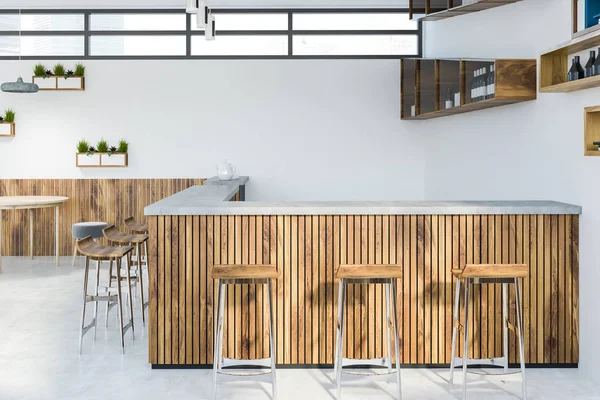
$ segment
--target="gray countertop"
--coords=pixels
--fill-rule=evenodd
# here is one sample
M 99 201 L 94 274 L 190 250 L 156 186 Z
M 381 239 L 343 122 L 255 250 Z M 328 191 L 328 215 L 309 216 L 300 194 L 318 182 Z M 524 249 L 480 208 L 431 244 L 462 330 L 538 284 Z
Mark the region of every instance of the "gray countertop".
M 552 201 L 308 201 L 286 202 L 277 201 L 269 202 L 246 201 L 240 202 L 229 201 L 236 195 L 240 185 L 246 185 L 249 177 L 241 177 L 237 180 L 221 182 L 214 178 L 207 180 L 203 186 L 194 186 L 146 207 L 144 215 L 483 215 L 512 214 L 581 214 L 583 209 L 579 206 Z

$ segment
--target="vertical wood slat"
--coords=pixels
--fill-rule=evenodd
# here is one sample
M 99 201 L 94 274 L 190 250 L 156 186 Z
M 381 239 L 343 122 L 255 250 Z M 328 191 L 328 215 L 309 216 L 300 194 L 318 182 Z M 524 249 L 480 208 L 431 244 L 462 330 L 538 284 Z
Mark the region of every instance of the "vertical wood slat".
M 468 262 L 524 262 L 530 266 L 530 276 L 523 286 L 523 316 L 527 347 L 525 356 L 528 363 L 578 363 L 578 216 L 539 216 L 535 215 L 483 216 L 278 216 L 149 217 L 150 230 L 156 233 L 150 244 L 149 361 L 154 364 L 212 364 L 213 291 L 209 270 L 213 263 L 274 263 L 284 274 L 274 287 L 277 351 L 278 364 L 332 364 L 333 358 L 337 289 L 333 271 L 340 263 L 399 263 L 404 271 L 404 281 L 399 283 L 399 333 L 401 341 L 401 363 L 445 364 L 449 363 L 454 289 L 451 270 Z M 225 326 L 225 348 L 227 357 L 261 358 L 269 355 L 264 292 L 260 286 L 228 291 Z M 344 357 L 380 357 L 386 354 L 386 346 L 383 293 L 375 288 L 350 285 L 345 305 L 346 321 Z M 498 284 L 474 290 L 472 302 L 475 307 L 471 322 L 472 354 L 484 357 L 501 356 L 501 291 Z M 517 341 L 510 340 L 510 361 L 518 362 Z M 516 317 L 514 297 L 510 298 L 510 315 Z

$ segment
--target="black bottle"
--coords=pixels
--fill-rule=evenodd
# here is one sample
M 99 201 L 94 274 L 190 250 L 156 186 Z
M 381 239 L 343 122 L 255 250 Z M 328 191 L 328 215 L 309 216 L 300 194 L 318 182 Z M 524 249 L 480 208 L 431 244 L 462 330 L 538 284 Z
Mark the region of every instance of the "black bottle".
M 572 66 L 568 73 L 568 81 L 574 81 L 579 79 L 583 79 L 585 76 L 585 72 L 580 63 L 580 58 L 579 56 L 575 56 L 572 63 Z
M 596 58 L 594 63 L 592 67 L 592 74 L 593 76 L 600 75 L 600 47 L 598 50 L 598 57 Z
M 594 75 L 593 72 L 593 66 L 595 62 L 596 58 L 596 54 L 595 51 L 590 51 L 589 59 L 588 60 L 585 66 L 585 78 L 590 77 Z

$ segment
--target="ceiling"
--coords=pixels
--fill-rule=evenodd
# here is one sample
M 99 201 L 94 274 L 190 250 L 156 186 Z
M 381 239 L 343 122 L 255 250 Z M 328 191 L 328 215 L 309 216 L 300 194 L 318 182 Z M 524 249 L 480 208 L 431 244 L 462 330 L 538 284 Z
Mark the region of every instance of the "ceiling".
M 209 0 L 209 5 L 218 8 L 265 8 L 310 8 L 339 7 L 376 8 L 381 7 L 408 8 L 408 0 Z M 33 8 L 183 8 L 186 0 L 59 0 L 1 0 L 0 9 Z

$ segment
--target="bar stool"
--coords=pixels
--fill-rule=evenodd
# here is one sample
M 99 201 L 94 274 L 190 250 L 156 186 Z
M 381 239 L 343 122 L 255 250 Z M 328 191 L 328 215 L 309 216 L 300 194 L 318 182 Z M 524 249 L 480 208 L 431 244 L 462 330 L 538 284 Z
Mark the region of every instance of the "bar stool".
M 467 387 L 466 382 L 468 365 L 503 365 L 504 373 L 508 373 L 508 330 L 510 329 L 517 334 L 519 341 L 520 363 L 522 378 L 522 385 L 523 399 L 527 400 L 527 394 L 525 374 L 524 342 L 522 329 L 521 302 L 521 283 L 520 279 L 528 276 L 528 266 L 523 264 L 477 264 L 473 265 L 467 265 L 462 269 L 456 269 L 452 271 L 456 279 L 456 286 L 454 310 L 454 323 L 452 341 L 452 353 L 449 384 L 453 383 L 454 369 L 457 365 L 463 368 L 463 400 L 467 398 Z M 468 333 L 469 301 L 471 293 L 471 286 L 475 284 L 502 284 L 503 335 L 503 358 L 478 359 L 468 358 Z M 508 312 L 508 287 L 509 283 L 514 283 L 516 296 L 517 326 L 516 332 L 513 324 L 509 321 Z M 463 331 L 464 339 L 463 358 L 455 356 L 457 333 L 459 329 Z M 461 280 L 465 286 L 464 303 L 464 324 L 459 323 L 460 291 Z
M 122 277 L 120 271 L 123 257 L 129 257 L 131 251 L 134 246 L 120 247 L 106 246 L 95 242 L 91 236 L 85 238 L 76 242 L 78 252 L 86 257 L 85 265 L 83 295 L 83 307 L 81 320 L 79 344 L 79 354 L 81 354 L 84 335 L 93 327 L 94 329 L 94 341 L 96 337 L 98 302 L 103 301 L 110 303 L 112 302 L 118 304 L 122 353 L 124 353 L 124 337 L 127 330 L 131 327 L 132 336 L 134 332 L 133 317 L 133 312 L 130 299 L 129 304 L 129 313 L 130 319 L 126 326 L 123 325 L 123 318 L 122 295 L 121 283 L 126 280 L 128 287 L 128 298 L 131 299 L 131 293 L 130 276 L 128 268 L 126 277 Z M 110 261 L 110 266 L 112 271 L 113 260 L 117 262 L 117 276 L 118 284 L 114 287 L 99 286 L 99 278 L 100 262 L 104 260 Z M 96 275 L 94 293 L 93 295 L 88 294 L 88 287 L 89 265 L 90 260 L 97 260 L 96 269 Z M 85 322 L 86 306 L 88 302 L 95 302 L 94 317 L 91 323 L 86 326 Z M 105 293 L 98 293 L 101 288 Z
M 109 225 L 105 222 L 80 222 L 72 225 L 72 236 L 75 241 L 80 240 L 89 236 L 95 239 L 103 238 L 103 234 L 102 230 Z M 72 266 L 75 266 L 75 264 L 77 253 L 77 247 L 78 246 L 74 245 L 74 250 L 72 262 Z
M 271 399 L 276 400 L 276 378 L 274 334 L 274 322 L 272 314 L 272 280 L 279 279 L 280 273 L 275 265 L 214 265 L 211 272 L 212 278 L 218 280 L 218 293 L 219 299 L 216 311 L 214 341 L 213 382 L 213 399 L 217 399 L 217 375 L 221 373 L 224 367 L 233 366 L 255 366 L 270 367 L 273 391 Z M 260 284 L 267 285 L 268 291 L 267 301 L 268 309 L 269 342 L 270 348 L 270 358 L 255 360 L 236 360 L 223 358 L 223 328 L 226 285 L 235 285 L 238 284 Z M 228 375 L 245 376 L 262 375 L 262 372 L 253 374 L 235 374 L 227 373 Z M 269 362 L 268 366 L 263 364 Z
M 129 217 L 123 220 L 126 227 L 134 233 L 141 234 L 148 234 L 149 232 L 147 224 L 140 223 L 135 220 L 134 217 Z M 144 244 L 144 251 L 145 259 L 143 259 L 143 264 L 147 268 L 148 247 L 148 243 L 146 241 Z M 136 256 L 132 256 L 132 260 L 136 261 Z
M 397 284 L 396 280 L 402 278 L 402 267 L 398 265 L 340 265 L 335 274 L 339 281 L 337 331 L 335 361 L 335 379 L 337 386 L 337 399 L 341 400 L 341 385 L 343 366 L 367 365 L 374 366 L 387 366 L 388 373 L 392 373 L 391 345 L 392 327 L 395 347 L 396 367 L 396 376 L 398 388 L 398 398 L 402 399 L 399 341 L 397 329 Z M 343 305 L 345 300 L 345 292 L 347 284 L 384 284 L 386 289 L 386 308 L 388 347 L 388 353 L 387 358 L 362 360 L 342 358 L 344 323 Z
M 148 238 L 148 234 L 129 234 L 121 232 L 113 225 L 103 229 L 104 236 L 109 242 L 124 245 L 130 245 L 134 246 L 138 255 L 141 254 L 141 246 L 147 244 Z M 144 302 L 144 289 L 142 269 L 142 265 L 139 256 L 135 264 L 132 260 L 133 257 L 129 257 L 127 265 L 128 271 L 134 264 L 136 267 L 135 275 L 131 278 L 134 283 L 135 284 L 139 283 L 139 289 L 142 323 L 145 327 L 145 310 L 148 306 L 148 302 Z M 109 273 L 109 287 L 112 287 L 112 281 L 117 278 L 112 273 L 112 264 Z M 115 304 L 107 304 L 106 317 L 105 324 L 107 325 L 109 310 Z

